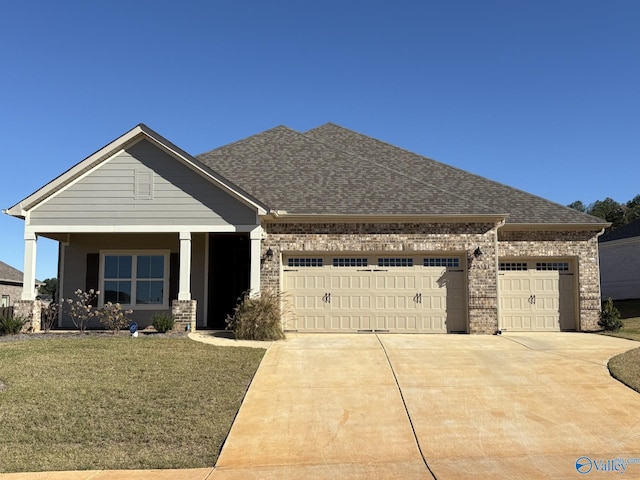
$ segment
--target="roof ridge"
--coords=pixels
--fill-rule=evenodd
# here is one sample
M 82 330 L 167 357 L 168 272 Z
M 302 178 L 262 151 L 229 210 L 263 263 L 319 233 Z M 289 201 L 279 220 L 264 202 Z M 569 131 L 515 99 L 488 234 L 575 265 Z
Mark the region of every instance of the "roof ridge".
M 198 154 L 192 155 L 196 158 L 204 156 L 208 154 L 224 148 L 232 146 L 261 135 L 266 134 L 273 131 L 280 130 L 287 130 L 294 133 L 301 133 L 285 125 L 279 125 L 257 133 L 251 134 L 247 136 L 227 144 L 222 145 Z

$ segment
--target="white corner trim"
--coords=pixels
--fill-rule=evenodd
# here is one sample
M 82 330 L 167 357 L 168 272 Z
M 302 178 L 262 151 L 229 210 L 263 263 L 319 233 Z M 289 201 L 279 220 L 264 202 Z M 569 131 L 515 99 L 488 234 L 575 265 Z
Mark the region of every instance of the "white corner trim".
M 261 240 L 263 237 L 263 229 L 259 224 L 258 226 L 251 230 L 250 233 L 250 239 L 252 240 L 256 239 Z

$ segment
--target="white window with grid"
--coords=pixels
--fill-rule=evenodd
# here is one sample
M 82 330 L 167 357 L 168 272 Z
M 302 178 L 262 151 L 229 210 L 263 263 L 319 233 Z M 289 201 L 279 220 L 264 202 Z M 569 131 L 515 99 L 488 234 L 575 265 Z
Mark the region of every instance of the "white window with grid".
M 101 253 L 100 298 L 100 304 L 110 302 L 137 309 L 168 308 L 169 262 L 169 251 L 137 251 L 133 252 L 113 251 Z

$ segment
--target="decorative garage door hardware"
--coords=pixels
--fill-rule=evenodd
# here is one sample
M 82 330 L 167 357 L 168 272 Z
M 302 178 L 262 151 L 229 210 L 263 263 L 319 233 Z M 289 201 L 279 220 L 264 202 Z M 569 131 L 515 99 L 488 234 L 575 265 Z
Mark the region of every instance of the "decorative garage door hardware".
M 534 304 L 536 303 L 536 299 L 535 295 L 531 295 L 528 300 L 529 304 Z
M 417 294 L 413 297 L 413 301 L 416 303 L 422 303 L 422 293 L 415 293 Z
M 326 294 L 322 297 L 322 301 L 326 303 L 331 303 L 331 293 L 324 293 Z

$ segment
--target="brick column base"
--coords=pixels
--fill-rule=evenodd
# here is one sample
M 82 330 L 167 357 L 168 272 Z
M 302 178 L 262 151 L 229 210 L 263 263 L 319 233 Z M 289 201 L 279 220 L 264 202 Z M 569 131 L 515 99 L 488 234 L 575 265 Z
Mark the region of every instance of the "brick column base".
M 187 330 L 196 331 L 196 320 L 197 300 L 173 300 L 172 305 L 172 314 L 175 320 L 174 330 L 181 331 Z
M 42 302 L 39 300 L 21 300 L 14 302 L 14 318 L 21 318 L 27 320 L 27 321 L 23 327 L 22 332 L 41 332 L 41 322 Z

